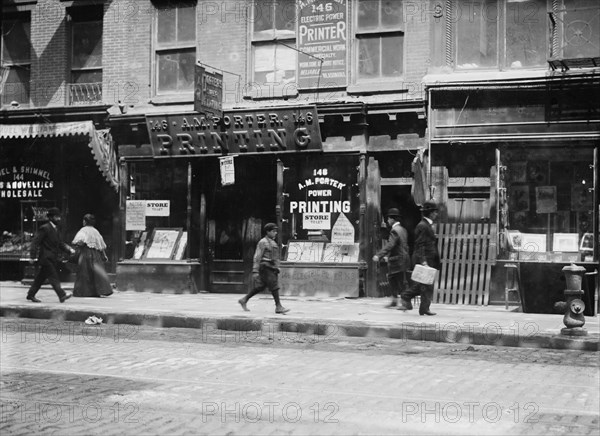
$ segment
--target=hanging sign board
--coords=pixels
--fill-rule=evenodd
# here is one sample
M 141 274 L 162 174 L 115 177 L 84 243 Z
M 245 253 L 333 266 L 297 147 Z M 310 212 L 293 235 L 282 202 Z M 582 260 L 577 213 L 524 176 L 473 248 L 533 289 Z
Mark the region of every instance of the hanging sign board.
M 221 180 L 223 186 L 229 185 L 233 185 L 235 182 L 235 173 L 234 160 L 234 156 L 228 156 L 224 157 L 219 157 L 220 162 Z
M 355 232 L 354 228 L 344 213 L 341 213 L 338 218 L 333 227 L 332 231 L 331 242 L 334 244 L 346 245 L 350 245 L 354 244 L 355 240 Z
M 348 6 L 346 0 L 308 0 L 299 2 L 298 47 L 298 72 L 299 76 L 298 85 L 300 89 L 323 87 L 345 87 L 347 83 L 347 26 Z
M 145 220 L 146 216 L 146 200 L 126 200 L 126 231 L 146 230 L 146 224 Z
M 194 110 L 202 114 L 217 117 L 222 117 L 223 113 L 222 107 L 223 95 L 223 75 L 215 71 L 210 71 L 197 62 L 195 66 L 194 93 Z

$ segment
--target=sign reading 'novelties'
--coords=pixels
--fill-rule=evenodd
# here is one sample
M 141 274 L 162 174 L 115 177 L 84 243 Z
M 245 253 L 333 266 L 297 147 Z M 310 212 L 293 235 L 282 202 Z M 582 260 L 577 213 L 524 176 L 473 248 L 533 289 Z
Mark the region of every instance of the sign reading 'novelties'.
M 240 110 L 225 112 L 222 117 L 213 117 L 194 114 L 170 114 L 146 117 L 150 140 L 156 157 L 196 156 L 208 155 L 251 154 L 308 151 L 320 151 L 322 147 L 318 118 L 315 106 L 304 106 L 300 107 L 288 107 L 262 111 Z

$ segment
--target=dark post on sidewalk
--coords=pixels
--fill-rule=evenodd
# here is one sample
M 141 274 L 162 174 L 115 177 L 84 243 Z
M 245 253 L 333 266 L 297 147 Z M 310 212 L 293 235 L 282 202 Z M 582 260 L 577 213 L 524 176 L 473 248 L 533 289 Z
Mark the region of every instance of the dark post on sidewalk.
M 566 327 L 561 330 L 561 334 L 571 336 L 583 336 L 587 335 L 587 331 L 583 326 L 585 323 L 585 318 L 583 313 L 585 309 L 585 304 L 582 298 L 584 294 L 582 287 L 582 281 L 586 268 L 573 264 L 566 266 L 561 270 L 565 273 L 566 285 L 565 294 L 566 302 L 559 302 L 554 306 L 559 310 L 565 310 L 563 321 Z

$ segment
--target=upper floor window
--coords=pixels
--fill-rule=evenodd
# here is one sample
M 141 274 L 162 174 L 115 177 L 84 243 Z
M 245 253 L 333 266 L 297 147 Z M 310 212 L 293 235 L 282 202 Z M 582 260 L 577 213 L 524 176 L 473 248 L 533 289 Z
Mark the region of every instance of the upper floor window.
M 196 57 L 196 4 L 188 1 L 179 3 L 175 2 L 157 3 L 154 38 L 155 88 L 157 95 L 193 92 Z
M 585 0 L 569 1 L 565 0 L 554 7 L 550 15 L 551 26 L 553 35 L 552 57 L 565 59 L 584 58 L 592 58 L 600 56 L 600 4 L 595 0 Z
M 71 19 L 70 33 L 71 39 L 70 64 L 71 69 L 68 95 L 69 99 L 68 104 L 79 104 L 94 103 L 102 101 L 102 46 L 103 24 L 103 6 L 88 6 L 84 7 L 69 8 L 69 15 Z
M 403 73 L 404 41 L 403 2 L 399 0 L 359 0 L 357 6 L 357 17 L 355 34 L 357 45 L 357 81 L 362 81 L 388 79 L 399 79 Z
M 544 66 L 548 57 L 547 0 L 457 0 L 452 3 L 452 10 L 447 12 L 446 19 L 451 21 L 454 34 L 452 40 L 454 51 L 454 61 L 457 69 L 496 69 L 532 67 Z M 447 51 L 452 46 L 447 44 Z
M 7 105 L 14 101 L 20 104 L 29 104 L 30 96 L 30 82 L 31 48 L 30 36 L 31 20 L 29 12 L 21 12 L 17 13 L 7 13 L 2 16 L 2 32 L 0 58 L 0 83 L 5 82 L 1 94 L 0 106 Z
M 297 52 L 290 47 L 296 47 L 296 6 L 294 0 L 268 0 L 266 1 L 255 1 L 253 9 L 252 30 L 251 34 L 252 38 L 252 81 L 258 85 L 266 83 L 280 85 L 296 82 L 296 72 Z

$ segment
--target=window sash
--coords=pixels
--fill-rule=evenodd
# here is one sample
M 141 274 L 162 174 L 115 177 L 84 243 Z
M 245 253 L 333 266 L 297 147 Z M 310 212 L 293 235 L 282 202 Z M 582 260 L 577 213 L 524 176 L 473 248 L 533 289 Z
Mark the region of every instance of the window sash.
M 71 70 L 102 69 L 102 47 L 103 21 L 99 20 L 76 22 L 72 23 L 71 36 Z M 91 30 L 93 34 L 86 33 L 86 30 Z M 86 40 L 86 35 L 90 38 Z M 96 38 L 95 42 L 92 38 Z
M 377 33 L 387 31 L 400 31 L 404 30 L 403 2 L 398 0 L 359 0 L 356 8 L 357 12 L 356 29 L 356 34 Z M 370 21 L 368 15 L 369 12 L 377 15 L 374 20 L 372 14 Z M 390 11 L 391 13 L 386 14 L 385 11 Z
M 357 81 L 364 82 L 371 80 L 400 80 L 404 73 L 404 36 L 402 32 L 393 32 L 366 36 L 362 35 L 357 35 Z M 397 57 L 391 56 L 389 51 L 400 46 L 399 52 Z
M 253 63 L 252 77 L 254 83 L 275 83 L 284 84 L 296 82 L 297 57 L 296 51 L 275 42 L 276 43 L 269 43 L 253 44 L 252 49 L 252 65 Z M 292 46 L 295 41 L 282 41 L 285 45 Z
M 30 65 L 5 65 L 9 70 L 7 79 L 4 85 L 4 88 L 1 97 L 1 105 L 9 105 L 13 100 L 21 104 L 29 104 L 30 96 Z
M 195 47 L 191 48 L 174 50 L 157 50 L 155 59 L 156 71 L 156 93 L 159 95 L 173 93 L 185 93 L 193 91 L 194 82 L 195 60 L 196 52 Z
M 31 60 L 31 40 L 30 36 L 31 30 L 31 21 L 29 16 L 25 17 L 11 18 L 8 17 L 2 20 L 2 32 L 0 44 L 1 45 L 0 56 L 1 64 L 5 66 L 16 65 L 23 65 L 30 64 Z

